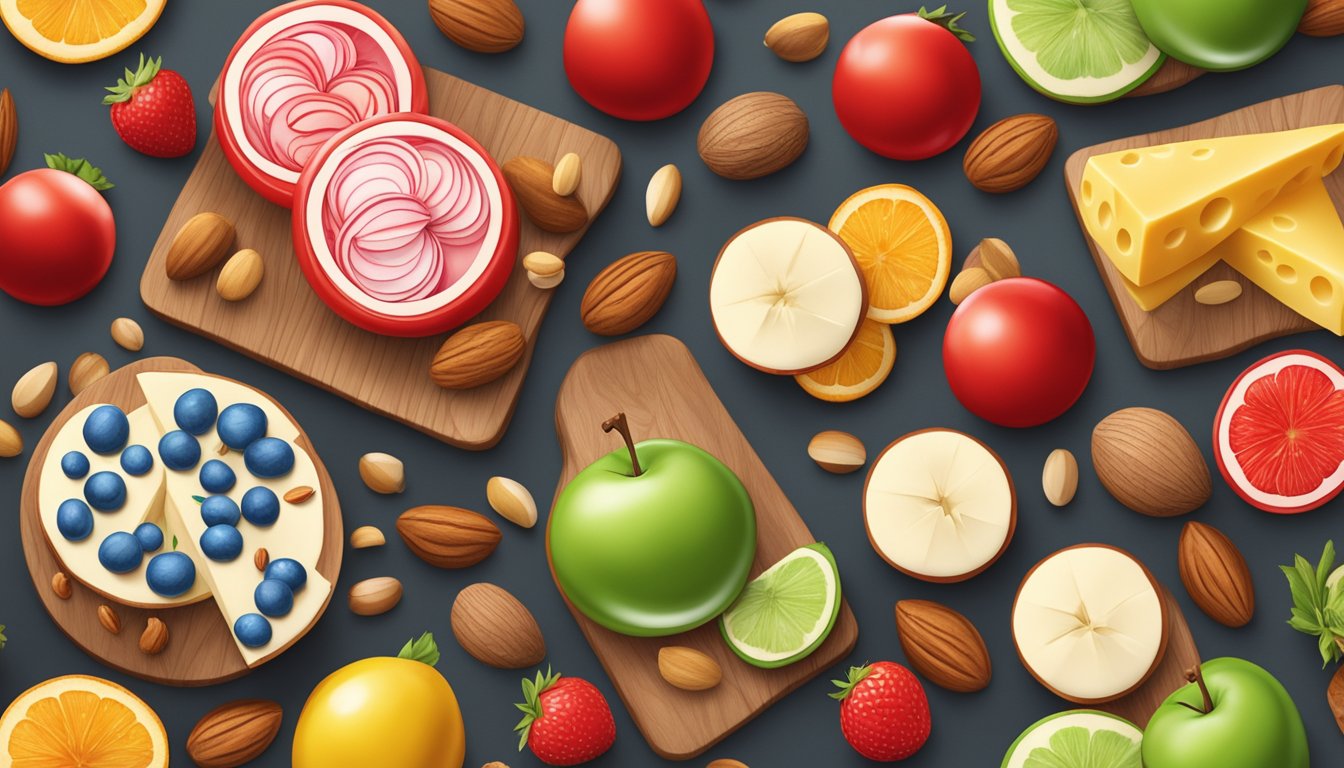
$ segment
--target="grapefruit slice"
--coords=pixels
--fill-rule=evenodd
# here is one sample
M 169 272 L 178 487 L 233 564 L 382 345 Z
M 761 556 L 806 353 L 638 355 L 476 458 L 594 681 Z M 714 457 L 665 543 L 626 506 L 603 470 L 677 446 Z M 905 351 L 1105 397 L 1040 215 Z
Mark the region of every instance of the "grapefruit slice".
M 1213 437 L 1216 461 L 1225 480 L 1247 503 L 1270 513 L 1293 514 L 1316 509 L 1335 497 L 1344 485 L 1344 371 L 1322 356 L 1308 350 L 1289 350 L 1265 358 L 1242 373 L 1227 392 L 1216 417 Z

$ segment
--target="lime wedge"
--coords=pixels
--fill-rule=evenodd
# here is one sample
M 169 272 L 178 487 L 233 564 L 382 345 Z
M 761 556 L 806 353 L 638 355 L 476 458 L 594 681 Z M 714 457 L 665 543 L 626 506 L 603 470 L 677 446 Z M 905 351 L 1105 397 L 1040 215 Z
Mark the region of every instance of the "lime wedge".
M 1061 101 L 1084 104 L 1110 101 L 1120 97 L 1153 76 L 1166 57 L 1145 35 L 1129 0 L 989 0 L 991 24 L 1004 56 L 1025 82 L 1043 94 Z
M 1077 710 L 1054 714 L 1032 725 L 1014 742 L 1004 760 L 1001 768 L 1137 768 L 1141 768 L 1140 745 L 1143 732 L 1129 722 L 1106 713 L 1086 710 Z
M 737 599 L 720 618 L 720 627 L 725 640 L 735 653 L 748 663 L 761 668 L 777 668 L 799 661 L 814 652 L 830 633 L 839 612 L 841 593 L 839 575 L 832 553 L 824 544 L 817 543 L 793 551 L 748 584 Z

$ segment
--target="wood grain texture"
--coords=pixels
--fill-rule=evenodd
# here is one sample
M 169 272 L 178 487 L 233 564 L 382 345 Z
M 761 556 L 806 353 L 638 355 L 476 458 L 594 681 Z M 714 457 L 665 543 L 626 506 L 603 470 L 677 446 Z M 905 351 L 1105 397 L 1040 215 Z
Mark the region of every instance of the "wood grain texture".
M 1066 184 L 1086 242 L 1138 359 L 1150 369 L 1171 369 L 1228 357 L 1270 339 L 1320 328 L 1267 294 L 1227 265 L 1221 262 L 1153 312 L 1142 311 L 1125 290 L 1120 274 L 1083 227 L 1078 201 L 1081 179 L 1087 160 L 1094 155 L 1121 150 L 1189 140 L 1276 131 L 1344 122 L 1344 86 L 1334 85 L 1271 100 L 1188 126 L 1114 141 L 1079 150 L 1070 157 L 1065 166 Z M 1243 296 L 1227 304 L 1212 306 L 1198 304 L 1193 296 L 1200 286 L 1220 280 L 1234 280 L 1243 286 Z M 1338 208 L 1344 209 L 1344 174 L 1334 173 L 1324 180 Z
M 1112 702 L 1095 706 L 1094 708 L 1123 717 L 1141 728 L 1146 728 L 1148 721 L 1161 703 L 1173 692 L 1187 683 L 1185 675 L 1187 670 L 1201 663 L 1198 650 L 1179 604 L 1170 592 L 1163 587 L 1162 594 L 1168 613 L 1168 642 L 1163 660 L 1144 685 L 1127 696 Z
M 751 578 L 799 547 L 815 542 L 814 537 L 722 405 L 688 349 L 676 338 L 651 334 L 610 344 L 587 352 L 576 361 L 561 386 L 556 405 L 557 427 L 564 463 L 556 496 L 585 466 L 620 446 L 619 440 L 601 431 L 601 422 L 624 410 L 637 441 L 657 437 L 683 440 L 703 448 L 725 463 L 743 481 L 755 505 L 759 539 Z M 809 658 L 781 669 L 763 670 L 744 663 L 726 646 L 714 621 L 688 633 L 662 638 L 634 638 L 614 633 L 587 619 L 571 605 L 572 612 L 642 734 L 655 753 L 667 759 L 682 760 L 699 755 L 796 688 L 850 654 L 857 640 L 858 626 L 848 603 L 843 604 L 832 634 Z M 685 646 L 709 655 L 724 670 L 721 684 L 710 691 L 692 692 L 675 689 L 659 676 L 657 654 L 663 646 Z
M 1185 85 L 1204 75 L 1207 71 L 1172 58 L 1168 57 L 1159 69 L 1150 78 L 1128 93 L 1126 97 L 1134 98 L 1155 95 L 1172 91 Z
M 447 334 L 421 339 L 400 339 L 371 334 L 345 322 L 320 301 L 304 278 L 293 253 L 290 211 L 262 200 L 236 175 L 212 135 L 167 220 L 142 275 L 141 296 L 148 308 L 160 317 L 458 447 L 483 451 L 501 440 L 513 412 L 552 293 L 532 286 L 519 266 L 498 299 L 473 321 L 510 320 L 522 327 L 528 346 L 518 365 L 500 380 L 471 390 L 448 392 L 429 379 L 429 364 Z M 621 168 L 621 154 L 613 142 L 588 130 L 433 69 L 426 69 L 431 114 L 455 123 L 476 138 L 500 164 L 520 154 L 555 160 L 569 151 L 581 155 L 585 171 L 577 195 L 595 219 L 613 196 Z M 254 295 L 233 305 L 217 296 L 211 276 L 181 283 L 167 280 L 164 263 L 170 242 L 183 223 L 201 211 L 216 211 L 236 224 L 236 248 L 254 248 L 264 257 L 266 276 Z M 588 228 L 564 235 L 545 233 L 523 215 L 518 256 L 540 249 L 565 258 Z
M 40 473 L 52 441 L 69 419 L 92 403 L 111 403 L 128 412 L 146 403 L 135 377 L 143 371 L 203 373 L 198 367 L 177 358 L 157 357 L 140 360 L 115 371 L 80 394 L 56 417 L 32 453 L 22 489 L 20 516 L 22 548 L 39 598 L 59 628 L 83 650 L 104 663 L 127 674 L 158 683 L 181 686 L 204 686 L 223 682 L 246 674 L 249 670 L 232 639 L 232 631 L 212 598 L 178 608 L 149 610 L 120 605 L 113 606 L 123 630 L 113 636 L 100 625 L 97 616 L 98 606 L 109 601 L 88 587 L 71 579 L 73 595 L 62 601 L 51 589 L 52 576 L 62 567 L 42 531 L 38 501 Z M 329 474 L 302 427 L 297 443 L 309 453 L 319 476 L 323 500 L 324 540 L 316 570 L 335 586 L 338 579 L 343 553 L 343 523 L 336 491 Z M 162 653 L 152 656 L 142 653 L 137 644 L 150 616 L 159 617 L 168 627 L 169 641 Z M 306 634 L 311 626 L 262 662 L 275 658 Z M 270 400 L 294 422 L 287 410 L 263 392 L 257 393 Z M 326 609 L 315 616 L 314 625 Z

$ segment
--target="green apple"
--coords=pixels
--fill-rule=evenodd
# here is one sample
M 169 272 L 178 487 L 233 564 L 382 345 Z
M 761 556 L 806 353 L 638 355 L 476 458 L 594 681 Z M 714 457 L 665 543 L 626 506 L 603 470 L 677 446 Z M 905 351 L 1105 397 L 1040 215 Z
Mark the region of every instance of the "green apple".
M 663 636 L 690 630 L 718 616 L 733 602 L 746 584 L 756 549 L 756 519 L 750 496 L 737 476 L 710 453 L 684 442 L 659 438 L 634 444 L 623 413 L 603 424 L 604 431 L 620 430 L 627 446 L 607 454 L 580 472 L 560 493 L 550 517 L 547 534 L 548 553 L 555 578 L 566 598 L 590 619 L 613 631 L 634 636 Z
M 1188 674 L 1191 683 L 1172 693 L 1151 717 L 1142 741 L 1142 757 L 1145 768 L 1309 768 L 1307 736 L 1299 712 L 1284 687 L 1266 670 L 1244 659 L 1226 657 L 1210 660 Z

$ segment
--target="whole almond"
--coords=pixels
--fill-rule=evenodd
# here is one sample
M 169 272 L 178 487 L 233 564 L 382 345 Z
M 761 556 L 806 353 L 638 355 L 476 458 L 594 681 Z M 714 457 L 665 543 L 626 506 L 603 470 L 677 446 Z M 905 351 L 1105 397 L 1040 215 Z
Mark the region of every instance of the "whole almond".
M 143 328 L 134 320 L 127 317 L 121 317 L 114 320 L 110 328 L 112 338 L 116 344 L 129 351 L 138 352 L 143 349 L 144 341 Z
M 283 497 L 284 501 L 291 504 L 301 504 L 309 500 L 315 496 L 316 492 L 311 486 L 298 486 L 286 491 Z
M 991 279 L 995 281 L 1018 277 L 1022 275 L 1021 267 L 1014 253 L 1005 241 L 997 238 L 983 238 L 973 251 L 979 266 L 987 272 Z
M 358 466 L 361 479 L 369 489 L 381 494 L 400 494 L 405 488 L 405 475 L 403 461 L 387 453 L 371 452 L 361 456 Z
M 106 359 L 97 353 L 87 352 L 78 356 L 71 365 L 68 374 L 68 384 L 73 395 L 78 395 L 90 386 L 110 374 L 110 367 Z
M 12 160 L 17 145 L 18 121 L 16 108 L 10 92 L 7 88 L 0 92 L 0 177 L 6 173 Z
M 524 38 L 525 24 L 523 14 L 513 0 L 429 0 L 429 8 L 432 19 L 441 32 L 455 43 L 471 51 L 482 53 L 497 53 L 507 51 L 517 46 Z
M 168 626 L 157 617 L 150 617 L 142 634 L 139 641 L 139 648 L 145 655 L 156 655 L 162 652 L 167 645 L 169 638 Z
M 400 581 L 392 577 L 375 577 L 358 582 L 350 588 L 348 599 L 350 610 L 358 615 L 367 616 L 381 615 L 393 609 L 402 600 L 403 588 Z
M 510 768 L 507 764 L 497 761 L 493 761 L 483 765 L 482 768 Z
M 675 280 L 677 268 L 676 258 L 670 253 L 659 251 L 645 251 L 630 254 L 616 261 L 601 271 L 590 283 L 581 301 L 581 318 L 585 327 L 593 333 L 604 336 L 615 336 L 631 332 L 650 320 L 659 310 L 667 299 Z
M 827 46 L 829 38 L 829 24 L 826 17 L 818 13 L 806 12 L 791 15 L 779 20 L 766 32 L 764 44 L 783 60 L 791 62 L 805 62 L 816 58 L 822 54 Z
M 866 462 L 866 448 L 860 439 L 849 433 L 836 430 L 826 430 L 815 435 L 808 444 L 808 455 L 823 469 L 834 474 L 847 474 L 862 468 Z
M 550 290 L 556 288 L 564 281 L 566 271 L 562 270 L 561 271 L 550 275 L 542 275 L 528 271 L 527 275 L 529 282 L 535 287 L 541 290 Z
M 36 418 L 48 407 L 55 393 L 58 377 L 58 365 L 54 362 L 46 362 L 34 367 L 19 378 L 12 391 L 11 402 L 14 412 L 22 418 Z
M 562 196 L 569 196 L 575 193 L 581 180 L 582 168 L 581 158 L 578 154 L 571 152 L 562 156 L 555 166 L 552 179 L 552 188 L 555 193 Z
M 660 227 L 670 218 L 678 206 L 682 190 L 682 177 L 678 167 L 674 164 L 666 164 L 654 173 L 646 189 L 646 214 L 649 224 L 654 227 Z
M 518 324 L 508 321 L 487 321 L 468 326 L 456 332 L 443 343 L 430 366 L 430 378 L 441 387 L 448 389 L 470 389 L 496 381 L 515 367 L 525 352 L 526 341 Z
M 211 711 L 201 718 L 188 736 L 186 747 L 189 757 L 201 768 L 234 768 L 255 760 L 265 752 L 279 733 L 283 718 L 283 710 L 277 702 L 262 700 L 241 700 L 225 704 Z
M 166 274 L 172 280 L 179 281 L 192 279 L 210 271 L 232 253 L 235 236 L 234 225 L 222 216 L 212 212 L 203 212 L 194 216 L 185 223 L 175 236 L 169 247 L 165 261 Z
M 1299 24 L 1298 31 L 1306 35 L 1316 37 L 1330 37 L 1344 34 L 1344 0 L 1310 0 Z
M 809 123 L 806 114 L 788 97 L 773 92 L 752 92 L 731 99 L 712 112 L 701 126 L 697 140 L 698 153 L 710 170 L 723 177 L 734 180 L 749 180 L 772 174 L 792 164 L 806 149 L 809 139 Z
M 62 600 L 67 600 L 71 597 L 73 592 L 71 582 L 65 573 L 58 571 L 53 574 L 51 582 L 51 587 L 54 594 Z
M 1049 502 L 1056 507 L 1067 506 L 1075 496 L 1079 480 L 1078 462 L 1072 452 L 1062 448 L 1053 450 L 1048 456 L 1043 467 L 1042 478 L 1043 492 Z
M 979 632 L 965 616 L 946 606 L 926 600 L 903 600 L 896 603 L 895 614 L 900 643 L 911 666 L 932 683 L 955 692 L 975 692 L 987 687 L 992 677 L 992 666 L 986 646 Z
M 501 531 L 490 520 L 477 513 L 457 507 L 434 505 L 424 505 L 407 510 L 398 519 L 396 527 L 404 542 L 419 558 L 439 568 L 456 569 L 472 566 L 482 561 L 494 551 L 501 539 Z
M 717 759 L 710 762 L 705 768 L 749 768 L 746 764 L 734 759 Z
M 557 195 L 553 188 L 554 168 L 546 161 L 533 157 L 520 156 L 507 161 L 502 168 L 503 174 L 521 206 L 533 223 L 544 231 L 563 234 L 578 230 L 588 223 L 588 214 L 583 204 L 576 197 Z
M 114 635 L 120 634 L 121 629 L 121 623 L 118 615 L 112 607 L 106 604 L 100 604 L 97 609 L 97 618 L 102 627 L 108 632 Z
M 523 259 L 523 266 L 528 272 L 543 276 L 551 276 L 565 271 L 565 261 L 554 254 L 544 251 L 535 251 L 526 255 Z
M 1254 585 L 1246 561 L 1238 549 L 1222 532 L 1211 526 L 1192 521 L 1186 523 L 1181 534 L 1178 551 L 1178 561 L 1181 580 L 1195 603 L 1211 618 L 1223 625 L 1234 628 L 1246 625 L 1253 618 L 1255 607 Z
M 953 280 L 949 292 L 949 299 L 954 305 L 958 305 L 976 291 L 995 281 L 983 267 L 971 267 L 960 271 Z
M 1039 114 L 1023 114 L 1006 118 L 990 126 L 972 142 L 964 157 L 963 170 L 969 181 L 980 190 L 991 193 L 1007 193 L 1023 188 L 1038 176 L 1048 163 L 1058 141 L 1058 126 L 1050 117 Z
M 1210 497 L 1212 490 L 1210 473 L 1198 446 L 1180 423 L 1164 412 L 1148 408 L 1127 408 L 1107 416 L 1094 429 L 1091 441 L 1092 462 L 1102 485 L 1120 502 L 1136 512 L 1155 517 L 1168 517 L 1188 513 L 1203 505 Z
M 381 530 L 373 526 L 361 526 L 352 532 L 350 538 L 351 546 L 356 549 L 363 549 L 382 546 L 385 544 L 385 536 Z
M 1219 280 L 1204 285 L 1198 288 L 1194 295 L 1195 301 L 1200 304 L 1214 306 L 1228 303 L 1239 297 L 1243 291 L 1242 285 L 1234 280 Z
M 1344 733 L 1344 667 L 1339 667 L 1333 677 L 1327 689 L 1327 702 L 1333 714 L 1339 729 Z
M 257 549 L 254 555 L 254 566 L 259 571 L 264 572 L 270 562 L 270 558 L 268 550 L 263 547 Z
M 218 293 L 225 301 L 234 302 L 241 301 L 249 297 L 259 287 L 264 275 L 264 263 L 259 253 L 252 249 L 243 249 L 234 254 L 225 264 L 218 277 L 216 287 Z
M 499 669 L 517 669 L 536 666 L 546 657 L 546 646 L 540 628 L 535 619 L 525 606 L 506 590 L 493 584 L 477 583 L 464 588 L 457 596 L 451 609 L 450 620 L 452 630 L 459 643 L 468 654 L 485 664 Z
M 23 440 L 21 435 L 14 427 L 4 420 L 0 420 L 0 458 L 11 458 L 20 455 L 23 450 Z
M 722 670 L 718 662 L 703 652 L 688 647 L 678 646 L 665 646 L 658 651 L 658 670 L 664 680 L 674 687 L 688 691 L 704 691 L 718 686 L 722 678 Z
M 495 475 L 488 480 L 486 489 L 488 502 L 493 510 L 509 521 L 524 528 L 534 528 L 538 518 L 538 510 L 534 498 L 526 487 L 514 480 Z

